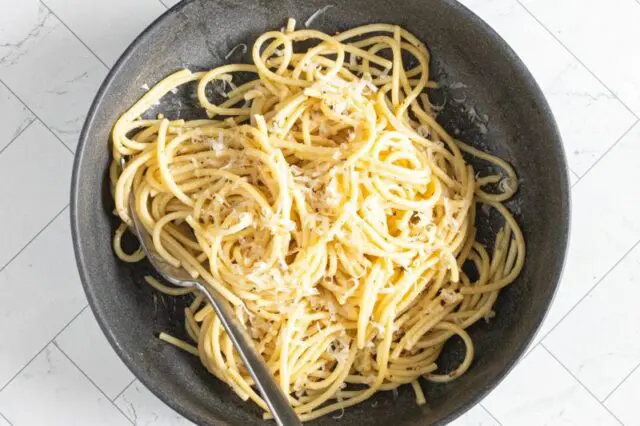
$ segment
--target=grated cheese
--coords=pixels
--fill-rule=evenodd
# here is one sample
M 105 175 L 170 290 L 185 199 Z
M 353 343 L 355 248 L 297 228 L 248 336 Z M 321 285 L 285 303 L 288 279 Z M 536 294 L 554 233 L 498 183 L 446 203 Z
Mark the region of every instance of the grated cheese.
M 304 23 L 305 27 L 309 27 L 312 21 L 314 20 L 320 15 L 324 13 L 329 9 L 335 6 L 333 5 L 327 5 L 323 7 L 314 12 Z
M 418 134 L 422 137 L 424 138 L 428 138 L 429 137 L 431 132 L 430 131 L 429 127 L 425 124 L 422 124 L 415 129 Z
M 240 54 L 244 55 L 247 51 L 248 48 L 246 44 L 242 43 L 240 43 L 232 48 L 227 54 L 224 59 L 226 60 L 230 58 L 238 49 L 242 49 L 242 53 Z

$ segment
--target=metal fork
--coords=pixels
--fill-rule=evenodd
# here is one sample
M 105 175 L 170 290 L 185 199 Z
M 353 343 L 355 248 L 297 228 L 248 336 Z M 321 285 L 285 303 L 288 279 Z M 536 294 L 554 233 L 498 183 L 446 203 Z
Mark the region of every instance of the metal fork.
M 151 238 L 135 212 L 135 198 L 132 190 L 129 199 L 129 211 L 134 227 L 135 232 L 142 248 L 151 264 L 164 279 L 175 286 L 184 287 L 192 287 L 203 293 L 210 303 L 239 354 L 243 362 L 270 410 L 277 424 L 285 426 L 296 426 L 302 424 L 286 398 L 279 388 L 261 356 L 257 353 L 250 338 L 223 296 L 216 290 L 205 285 L 202 281 L 193 279 L 184 269 L 175 267 L 164 260 L 157 252 Z

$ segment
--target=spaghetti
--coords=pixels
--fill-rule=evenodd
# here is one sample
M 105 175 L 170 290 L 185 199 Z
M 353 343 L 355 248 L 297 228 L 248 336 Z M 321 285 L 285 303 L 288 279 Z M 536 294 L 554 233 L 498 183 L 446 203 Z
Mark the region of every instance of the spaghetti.
M 425 89 L 437 86 L 428 79 L 429 52 L 423 43 L 398 25 L 370 24 L 332 36 L 312 29 L 296 30 L 292 19 L 285 29 L 261 34 L 252 48 L 253 64 L 225 65 L 205 72 L 177 71 L 152 88 L 118 120 L 113 129 L 113 161 L 110 172 L 117 215 L 123 220 L 114 237 L 114 250 L 123 261 L 134 262 L 143 257 L 140 251 L 127 255 L 119 242 L 130 223 L 129 209 L 135 209 L 163 259 L 219 291 L 235 310 L 289 401 L 303 422 L 360 403 L 377 392 L 411 384 L 419 404 L 426 401 L 418 379 L 443 383 L 459 377 L 470 367 L 474 354 L 473 342 L 465 329 L 483 318 L 490 318 L 499 291 L 517 277 L 524 263 L 525 245 L 519 226 L 502 203 L 516 193 L 518 180 L 513 168 L 504 161 L 452 138 L 437 122 Z M 216 315 L 200 293 L 185 310 L 185 329 L 192 343 L 162 333 L 161 338 L 199 356 L 208 371 L 228 384 L 242 400 L 251 399 L 271 416 Z M 168 92 L 191 81 L 196 83 L 198 100 L 209 119 L 140 118 Z M 480 203 L 504 216 L 504 227 L 497 233 L 491 254 L 476 239 L 476 205 Z M 437 360 L 446 341 L 457 334 L 466 347 L 466 356 L 452 372 L 438 372 Z M 462 153 L 490 162 L 502 173 L 477 177 Z M 231 88 L 223 102 L 213 103 L 208 92 L 213 83 Z M 179 297 L 190 290 L 170 288 L 148 276 L 147 282 L 161 292 Z M 255 79 L 237 86 L 238 75 L 256 75 Z M 135 206 L 128 205 L 130 191 L 135 192 Z M 312 46 L 300 53 L 299 42 Z

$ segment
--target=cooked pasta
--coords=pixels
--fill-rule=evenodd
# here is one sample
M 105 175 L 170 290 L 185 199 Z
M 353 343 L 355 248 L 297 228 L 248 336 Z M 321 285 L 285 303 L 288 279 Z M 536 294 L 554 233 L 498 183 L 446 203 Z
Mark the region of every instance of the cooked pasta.
M 461 376 L 471 366 L 475 347 L 466 329 L 480 319 L 491 317 L 499 291 L 517 278 L 525 259 L 525 244 L 519 226 L 503 203 L 517 191 L 518 179 L 510 164 L 451 137 L 438 123 L 425 90 L 438 86 L 429 79 L 429 52 L 422 42 L 398 25 L 368 24 L 332 36 L 312 29 L 296 29 L 292 19 L 283 30 L 263 33 L 252 47 L 253 64 L 224 65 L 205 72 L 181 70 L 163 79 L 122 115 L 113 128 L 113 161 L 110 171 L 116 214 L 123 220 L 114 237 L 114 252 L 127 263 L 142 259 L 141 250 L 130 255 L 121 248 L 121 236 L 131 224 L 129 209 L 136 211 L 163 259 L 220 292 L 234 309 L 295 411 L 305 421 L 360 403 L 376 393 L 410 383 L 420 405 L 426 401 L 419 379 L 443 383 Z M 193 301 L 185 310 L 185 329 L 189 342 L 162 333 L 161 338 L 199 356 L 208 371 L 227 383 L 242 400 L 250 399 L 271 416 L 214 312 L 201 294 L 192 294 Z M 199 102 L 209 118 L 188 120 L 160 116 L 152 119 L 141 117 L 170 91 L 193 81 Z M 503 222 L 490 251 L 476 240 L 476 211 L 479 203 L 505 217 Z M 446 341 L 458 335 L 466 347 L 466 356 L 453 371 L 439 371 L 437 361 Z M 479 177 L 462 153 L 489 162 L 500 172 Z M 161 292 L 180 297 L 190 291 L 171 288 L 148 276 L 147 282 Z M 226 97 L 222 102 L 214 102 L 210 92 L 213 85 Z M 128 205 L 130 191 L 135 192 L 135 206 Z M 239 83 L 248 73 L 256 78 Z

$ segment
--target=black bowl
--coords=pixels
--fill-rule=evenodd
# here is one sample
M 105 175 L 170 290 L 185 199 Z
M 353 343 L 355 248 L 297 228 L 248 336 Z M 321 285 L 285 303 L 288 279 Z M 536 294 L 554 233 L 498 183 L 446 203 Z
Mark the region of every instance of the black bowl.
M 569 215 L 569 195 L 567 171 L 561 140 L 549 107 L 529 72 L 503 40 L 473 14 L 453 0 L 332 0 L 333 6 L 315 20 L 312 26 L 330 33 L 373 21 L 401 24 L 425 42 L 432 52 L 432 75 L 445 86 L 432 95 L 446 104 L 438 120 L 460 139 L 500 156 L 514 165 L 521 179 L 521 188 L 509 205 L 524 230 L 528 251 L 524 270 L 518 279 L 501 293 L 496 306 L 497 315 L 489 324 L 482 321 L 470 330 L 478 351 L 470 371 L 450 384 L 425 384 L 428 405 L 417 407 L 411 389 L 401 388 L 398 395 L 383 391 L 361 405 L 347 409 L 340 421 L 350 425 L 405 424 L 443 424 L 462 414 L 491 390 L 505 376 L 525 350 L 546 313 L 559 280 L 567 242 Z M 156 339 L 163 329 L 183 337 L 182 314 L 185 300 L 165 297 L 151 290 L 140 278 L 148 271 L 148 265 L 129 266 L 117 260 L 110 245 L 114 228 L 113 205 L 108 189 L 107 170 L 110 158 L 109 133 L 118 116 L 144 94 L 140 86 L 151 85 L 179 68 L 205 69 L 226 63 L 225 55 L 240 42 L 249 44 L 262 32 L 282 26 L 288 17 L 295 17 L 301 25 L 313 13 L 327 4 L 325 0 L 221 0 L 188 2 L 177 5 L 149 26 L 131 45 L 110 72 L 97 95 L 86 120 L 77 150 L 72 185 L 71 221 L 77 261 L 85 291 L 97 319 L 114 349 L 139 379 L 167 404 L 198 424 L 260 424 L 259 411 L 250 403 L 241 402 L 227 387 L 205 371 L 198 359 Z M 168 116 L 192 117 L 203 116 L 188 90 L 171 96 L 160 107 Z M 453 338 L 438 362 L 447 370 L 460 359 L 463 346 Z M 482 221 L 482 238 L 491 240 L 496 218 Z M 328 424 L 336 421 L 329 415 L 313 423 Z M 249 54 L 232 60 L 249 61 Z M 476 163 L 480 171 L 487 164 Z

